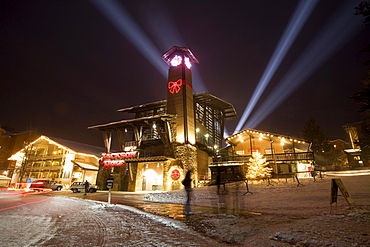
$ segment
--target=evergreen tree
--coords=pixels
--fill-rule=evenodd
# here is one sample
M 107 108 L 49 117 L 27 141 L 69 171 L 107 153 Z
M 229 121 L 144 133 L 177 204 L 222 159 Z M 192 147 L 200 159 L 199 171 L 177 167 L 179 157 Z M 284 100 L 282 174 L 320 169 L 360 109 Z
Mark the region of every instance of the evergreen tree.
M 360 104 L 359 112 L 363 113 L 365 118 L 370 119 L 370 71 L 368 71 L 367 76 L 363 81 L 363 90 L 354 94 L 352 97 L 356 102 Z
M 363 114 L 364 118 L 361 128 L 360 138 L 358 143 L 355 143 L 360 146 L 365 159 L 369 162 L 370 160 L 370 70 L 368 70 L 366 78 L 362 82 L 363 86 L 363 90 L 354 94 L 352 97 L 356 102 L 360 104 L 359 111 Z M 370 24 L 370 1 L 362 1 L 356 9 L 355 15 L 361 15 L 365 17 L 363 22 L 366 26 Z M 367 52 L 368 55 L 370 51 L 370 43 L 369 45 L 360 52 Z M 370 65 L 370 59 L 364 62 L 365 65 Z
M 252 156 L 253 157 L 249 159 L 250 163 L 248 163 L 248 170 L 246 176 L 249 179 L 259 179 L 268 177 L 271 174 L 272 168 L 267 167 L 268 163 L 266 163 L 266 159 L 262 157 L 264 156 L 258 152 L 254 152 Z
M 311 148 L 314 152 L 318 154 L 322 154 L 328 151 L 329 147 L 329 143 L 324 131 L 323 130 L 320 125 L 319 126 L 314 118 L 310 118 L 305 124 L 304 129 L 302 133 L 303 138 L 307 141 L 312 143 L 312 147 Z

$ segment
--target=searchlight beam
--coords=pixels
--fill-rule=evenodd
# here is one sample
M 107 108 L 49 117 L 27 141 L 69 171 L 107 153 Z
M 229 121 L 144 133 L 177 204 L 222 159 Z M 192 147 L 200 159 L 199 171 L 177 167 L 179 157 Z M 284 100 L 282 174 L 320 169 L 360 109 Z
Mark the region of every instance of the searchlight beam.
M 353 8 L 359 4 L 355 1 L 348 1 L 341 6 L 322 29 L 311 44 L 307 48 L 272 92 L 245 125 L 245 128 L 254 128 L 258 125 L 288 97 L 314 73 L 336 52 L 356 34 L 361 28 L 362 19 L 356 17 L 353 13 Z
M 234 132 L 235 133 L 239 132 L 242 128 L 264 91 L 273 76 L 295 40 L 316 5 L 318 0 L 309 1 L 301 0 L 295 10 L 290 20 L 288 25 L 285 30 L 283 35 L 280 40 L 260 80 L 238 124 Z

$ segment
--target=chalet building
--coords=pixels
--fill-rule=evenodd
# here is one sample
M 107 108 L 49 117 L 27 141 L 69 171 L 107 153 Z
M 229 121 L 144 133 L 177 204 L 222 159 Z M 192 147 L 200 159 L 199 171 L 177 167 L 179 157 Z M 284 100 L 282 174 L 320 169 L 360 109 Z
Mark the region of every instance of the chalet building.
M 98 178 L 98 186 L 105 188 L 107 179 L 112 177 L 114 181 L 113 190 L 133 191 L 172 190 L 183 188 L 181 182 L 188 170 L 192 170 L 194 186 L 200 181 L 210 177 L 209 166 L 218 149 L 222 146 L 225 121 L 236 118 L 236 112 L 232 105 L 208 93 L 193 94 L 191 65 L 199 62 L 188 48 L 175 46 L 162 56 L 163 60 L 169 65 L 168 78 L 167 82 L 163 84 L 163 89 L 168 91 L 166 100 L 131 107 L 118 110 L 120 112 L 133 114 L 132 118 L 89 127 L 91 129 L 102 131 L 106 150 L 102 157 Z M 119 144 L 118 151 L 112 152 L 112 141 L 116 137 Z
M 322 170 L 328 169 L 326 170 L 343 170 L 348 168 L 349 166 L 348 157 L 345 151 L 346 150 L 351 149 L 350 144 L 347 142 L 343 140 L 339 139 L 335 139 L 328 142 L 328 148 L 326 156 L 328 157 L 331 162 L 326 162 L 329 164 L 326 166 L 322 166 Z
M 220 172 L 224 178 L 231 180 L 244 179 L 244 175 L 251 157 L 254 152 L 258 152 L 263 155 L 269 167 L 273 168 L 272 176 L 277 177 L 281 174 L 288 175 L 297 174 L 298 177 L 306 177 L 310 176 L 310 171 L 313 170 L 314 158 L 313 152 L 310 149 L 310 144 L 303 140 L 287 136 L 251 129 L 245 129 L 227 138 L 226 139 L 227 147 L 219 153 L 218 158 L 212 163 L 211 168 L 213 174 Z M 213 179 L 216 175 L 212 175 Z
M 363 128 L 365 127 L 366 128 L 369 124 L 368 122 L 364 122 L 362 121 L 344 125 L 343 128 L 349 136 L 351 146 L 350 148 L 346 148 L 344 151 L 347 155 L 348 162 L 350 167 L 357 167 L 370 166 L 370 162 L 369 157 L 365 157 L 367 156 L 362 152 L 362 147 L 361 149 L 360 143 L 365 137 Z
M 93 146 L 62 139 L 49 137 L 43 135 L 38 138 L 10 157 L 9 159 L 15 163 L 15 171 L 12 177 L 12 184 L 19 182 L 29 182 L 35 180 L 51 180 L 63 184 L 65 188 L 68 188 L 71 183 L 77 181 L 83 181 L 87 180 L 91 183 L 95 185 L 99 163 L 99 159 L 104 150 L 103 148 Z
M 18 133 L 10 132 L 4 129 L 5 128 L 0 128 L 0 175 L 2 175 L 11 178 L 15 170 L 15 161 L 8 160 L 11 155 L 17 152 L 26 146 L 26 145 L 40 137 L 40 135 L 33 131 L 27 131 Z

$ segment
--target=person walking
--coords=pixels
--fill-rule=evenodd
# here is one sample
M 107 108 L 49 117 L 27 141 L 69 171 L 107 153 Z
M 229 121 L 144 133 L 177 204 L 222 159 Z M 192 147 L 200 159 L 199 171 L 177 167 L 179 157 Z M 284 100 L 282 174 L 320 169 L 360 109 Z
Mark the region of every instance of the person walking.
M 88 195 L 87 194 L 89 190 L 90 185 L 88 181 L 86 180 L 84 185 L 85 189 L 85 191 L 84 195 Z
M 186 191 L 187 197 L 185 208 L 185 214 L 190 214 L 190 209 L 191 191 L 192 191 L 191 184 L 192 180 L 191 175 L 191 170 L 188 170 L 182 183 L 184 186 Z

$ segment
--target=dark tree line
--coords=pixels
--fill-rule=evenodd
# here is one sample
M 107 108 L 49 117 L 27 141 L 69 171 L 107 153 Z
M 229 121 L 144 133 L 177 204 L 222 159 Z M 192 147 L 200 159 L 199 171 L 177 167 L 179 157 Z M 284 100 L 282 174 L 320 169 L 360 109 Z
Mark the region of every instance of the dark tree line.
M 363 89 L 359 92 L 355 93 L 352 97 L 359 105 L 359 110 L 363 115 L 364 119 L 361 128 L 361 137 L 356 144 L 360 146 L 365 159 L 370 160 L 370 71 L 368 67 L 367 77 L 362 81 Z M 356 9 L 355 15 L 360 15 L 364 17 L 363 25 L 369 25 L 370 21 L 370 1 L 362 1 Z M 370 55 L 370 42 L 367 47 L 361 50 L 360 52 L 366 52 Z M 368 59 L 363 63 L 368 66 L 370 65 L 370 60 Z

